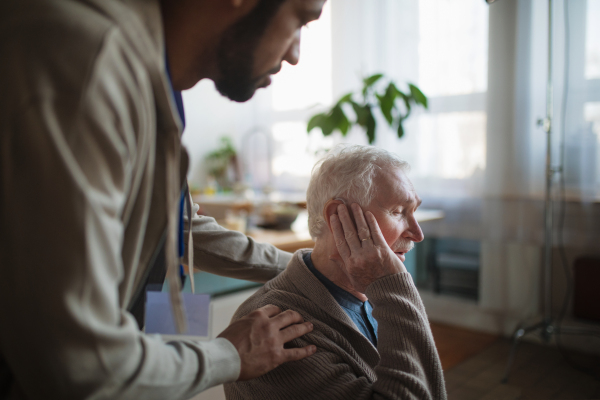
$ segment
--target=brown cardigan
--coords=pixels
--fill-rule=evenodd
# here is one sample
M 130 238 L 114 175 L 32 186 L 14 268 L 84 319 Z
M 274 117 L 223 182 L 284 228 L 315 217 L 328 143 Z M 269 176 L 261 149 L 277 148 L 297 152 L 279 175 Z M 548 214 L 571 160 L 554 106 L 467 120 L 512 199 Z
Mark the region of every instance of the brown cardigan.
M 378 348 L 374 347 L 368 339 L 361 334 L 355 325 L 327 290 L 305 265 L 301 255 L 308 250 L 299 250 L 294 256 L 283 273 L 269 282 L 242 305 L 232 319 L 236 320 L 257 308 L 269 304 L 278 305 L 282 310 L 291 309 L 296 310 L 307 320 L 314 324 L 313 332 L 291 342 L 291 346 L 299 347 L 314 344 L 318 349 L 315 355 L 299 361 L 286 363 L 259 378 L 249 381 L 225 384 L 226 399 L 447 399 L 441 366 L 423 304 L 409 274 L 403 273 L 389 276 L 376 281 L 367 288 L 366 294 L 373 307 L 373 316 L 378 322 Z

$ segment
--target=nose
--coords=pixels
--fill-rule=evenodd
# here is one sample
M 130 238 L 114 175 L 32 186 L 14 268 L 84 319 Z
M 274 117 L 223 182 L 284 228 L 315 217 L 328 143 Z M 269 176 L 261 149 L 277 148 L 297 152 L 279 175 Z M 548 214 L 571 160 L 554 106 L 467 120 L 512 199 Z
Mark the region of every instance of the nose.
M 408 220 L 408 225 L 407 229 L 403 232 L 402 236 L 407 239 L 409 239 L 415 242 L 420 242 L 424 240 L 424 235 L 413 213 Z
M 300 45 L 301 30 L 298 29 L 284 56 L 283 59 L 291 65 L 297 65 L 299 61 Z

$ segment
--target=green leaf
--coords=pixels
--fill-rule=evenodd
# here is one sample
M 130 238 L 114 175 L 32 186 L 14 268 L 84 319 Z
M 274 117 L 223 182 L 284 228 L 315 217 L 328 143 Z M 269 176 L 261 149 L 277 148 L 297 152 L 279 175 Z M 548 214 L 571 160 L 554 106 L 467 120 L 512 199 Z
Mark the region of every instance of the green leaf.
M 398 123 L 397 134 L 398 138 L 402 138 L 404 135 L 403 123 L 403 119 L 401 117 Z
M 413 98 L 414 98 L 416 103 L 422 105 L 426 108 L 428 108 L 428 100 L 427 98 L 421 91 L 418 87 L 414 85 L 409 83 L 409 87 Z
M 356 115 L 356 123 L 364 127 L 366 127 L 368 113 L 367 109 L 369 108 L 368 105 L 364 106 L 352 101 L 351 104 L 353 108 Z
M 326 118 L 325 114 L 321 113 L 313 116 L 309 121 L 307 125 L 307 133 L 310 133 L 313 129 L 317 127 L 321 127 L 323 123 Z
M 400 91 L 398 91 L 399 96 L 403 99 L 405 105 L 407 110 L 407 114 L 409 114 L 411 111 L 411 106 L 410 102 L 412 99 L 412 98 Z
M 366 101 L 367 94 L 369 90 L 377 81 L 383 77 L 383 74 L 375 74 L 371 76 L 364 79 L 363 80 L 363 85 L 362 94 Z
M 380 79 L 383 77 L 383 74 L 382 74 L 378 73 L 380 74 L 375 74 L 371 76 L 364 79 L 363 80 L 364 86 L 366 87 L 370 87 Z
M 395 99 L 398 95 L 399 90 L 396 87 L 392 81 L 387 87 L 386 89 L 385 96 Z
M 332 117 L 331 112 L 327 114 L 321 113 L 314 116 L 310 119 L 307 125 L 307 132 L 309 133 L 315 128 L 320 128 L 324 136 L 327 136 L 331 134 L 335 128 L 335 124 Z
M 323 120 L 323 123 L 321 124 L 321 128 L 324 136 L 329 136 L 334 130 L 336 126 L 334 125 L 336 125 L 333 119 L 332 112 L 328 113 Z
M 341 132 L 343 136 L 346 136 L 351 124 L 347 117 L 346 118 L 345 114 L 341 114 L 343 115 L 343 117 L 338 124 L 338 128 Z
M 220 139 L 221 143 L 221 147 L 210 153 L 206 157 L 207 159 L 212 160 L 228 159 L 236 156 L 236 151 L 231 138 L 225 136 Z
M 334 129 L 340 130 L 341 133 L 345 136 L 349 128 L 349 123 L 348 119 L 342 109 L 340 105 L 337 105 L 332 108 L 330 118 Z
M 393 118 L 392 111 L 395 107 L 395 100 L 398 95 L 398 91 L 394 84 L 395 83 L 390 83 L 387 88 L 385 92 L 384 96 L 378 98 L 380 102 L 380 108 L 390 127 L 393 123 Z
M 348 93 L 339 99 L 337 103 L 339 105 L 345 103 L 349 103 L 351 102 L 353 93 Z
M 373 143 L 375 139 L 375 136 L 376 122 L 374 118 L 370 107 L 368 107 L 368 113 L 366 125 L 366 133 L 368 138 L 369 144 Z
M 402 98 L 408 112 L 409 114 L 411 109 L 411 105 L 410 103 L 412 99 L 412 97 L 406 94 L 400 90 L 394 85 L 393 88 L 395 91 L 397 96 L 401 98 Z M 393 83 L 389 85 L 393 85 Z
M 382 96 L 377 94 L 376 96 L 379 101 L 380 108 L 382 113 L 390 126 L 393 122 L 392 109 L 394 105 L 394 97 L 389 97 L 386 92 L 386 95 Z

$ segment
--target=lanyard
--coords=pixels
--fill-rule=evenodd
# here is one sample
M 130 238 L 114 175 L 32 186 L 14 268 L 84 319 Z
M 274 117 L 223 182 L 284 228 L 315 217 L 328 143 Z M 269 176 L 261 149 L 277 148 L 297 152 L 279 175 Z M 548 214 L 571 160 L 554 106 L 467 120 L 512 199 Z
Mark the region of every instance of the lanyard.
M 178 243 L 179 241 L 178 253 L 179 259 L 182 260 L 184 255 L 185 248 L 184 235 L 184 212 L 186 199 L 189 195 L 188 185 L 186 183 L 185 187 L 181 194 L 179 212 L 179 222 Z M 186 125 L 185 114 L 181 91 L 175 91 L 172 86 L 170 70 L 167 57 L 165 56 L 166 71 L 170 86 L 171 92 L 175 102 L 180 119 L 182 123 L 182 135 Z M 185 277 L 183 264 L 180 263 L 180 277 L 182 284 L 182 288 L 185 281 Z M 189 217 L 191 222 L 192 215 L 190 213 Z M 191 209 L 191 203 L 189 205 Z

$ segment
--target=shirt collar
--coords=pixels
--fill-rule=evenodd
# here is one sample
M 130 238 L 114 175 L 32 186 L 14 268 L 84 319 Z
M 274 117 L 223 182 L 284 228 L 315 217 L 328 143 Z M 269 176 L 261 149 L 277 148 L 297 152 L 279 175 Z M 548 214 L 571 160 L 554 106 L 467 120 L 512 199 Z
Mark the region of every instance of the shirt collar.
M 311 257 L 311 252 L 303 254 L 303 259 L 307 267 L 328 290 L 341 307 L 360 312 L 364 303 L 350 293 L 338 286 L 330 280 L 318 270 L 316 268 L 312 262 Z

